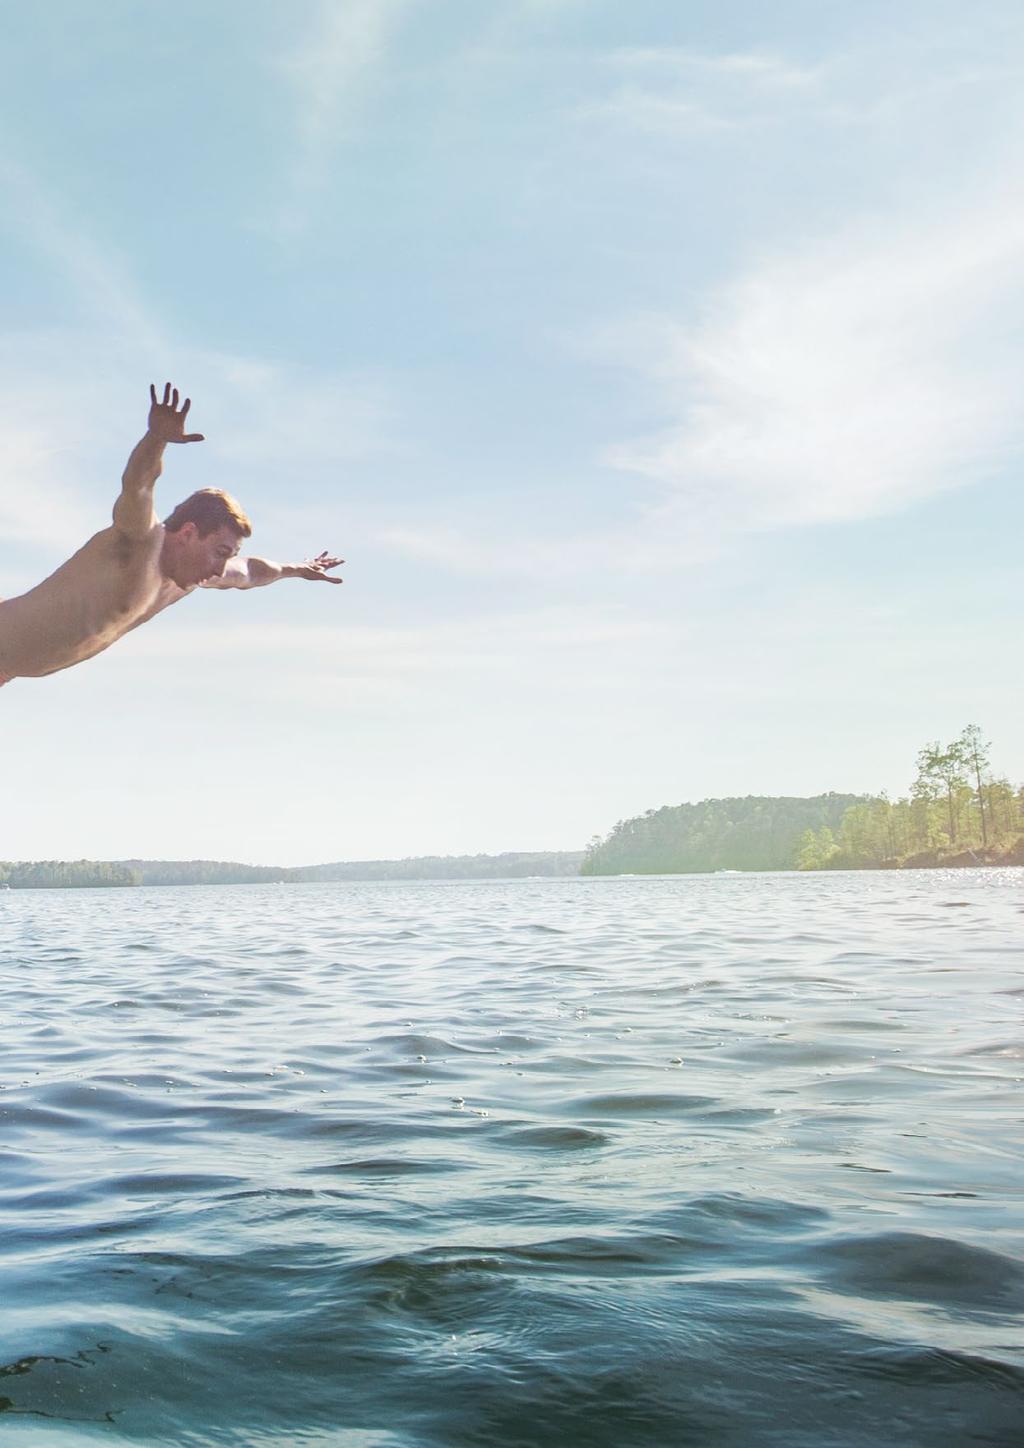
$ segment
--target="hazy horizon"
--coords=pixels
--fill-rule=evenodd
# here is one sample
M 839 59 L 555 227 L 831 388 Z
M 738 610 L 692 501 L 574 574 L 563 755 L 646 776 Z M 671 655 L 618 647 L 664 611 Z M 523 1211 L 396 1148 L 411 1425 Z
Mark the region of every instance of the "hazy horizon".
M 234 491 L 256 524 L 250 551 L 287 562 L 330 548 L 347 558 L 342 589 L 290 581 L 248 594 L 197 594 L 78 668 L 0 689 L 4 790 L 0 853 L 10 859 L 205 859 L 274 864 L 571 849 L 645 809 L 710 797 L 906 792 L 921 745 L 981 725 L 997 772 L 1024 779 L 1019 668 L 1022 211 L 1017 156 L 1024 129 L 1024 14 L 990 0 L 965 13 L 949 1 L 825 8 L 794 0 L 772 7 L 518 0 L 480 9 L 459 0 L 374 0 L 185 4 L 168 16 L 117 0 L 100 14 L 61 0 L 8 15 L 0 119 L 2 297 L 8 322 L 0 339 L 0 597 L 29 589 L 108 521 L 126 457 L 145 426 L 148 383 L 170 379 L 193 399 L 191 423 L 208 441 L 169 452 L 157 496 L 161 516 L 197 486 Z

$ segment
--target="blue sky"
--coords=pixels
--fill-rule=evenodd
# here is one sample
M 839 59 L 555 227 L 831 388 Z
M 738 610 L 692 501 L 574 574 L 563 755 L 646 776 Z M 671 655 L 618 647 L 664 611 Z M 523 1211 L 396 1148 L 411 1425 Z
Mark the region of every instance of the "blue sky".
M 1024 779 L 1020 673 L 1021 343 L 1024 326 L 1024 16 L 1011 4 L 621 4 L 613 0 L 319 0 L 313 3 L 51 4 L 5 8 L 0 95 L 0 595 L 29 588 L 108 520 L 125 458 L 144 427 L 148 382 L 170 378 L 189 394 L 204 445 L 170 452 L 158 496 L 162 513 L 199 485 L 236 492 L 255 522 L 252 552 L 287 562 L 330 548 L 347 557 L 343 589 L 288 581 L 261 592 L 194 595 L 86 665 L 2 692 L 0 857 L 198 857 L 281 862 L 577 846 L 644 808 L 714 795 L 907 788 L 919 746 L 980 722 L 1000 772 Z

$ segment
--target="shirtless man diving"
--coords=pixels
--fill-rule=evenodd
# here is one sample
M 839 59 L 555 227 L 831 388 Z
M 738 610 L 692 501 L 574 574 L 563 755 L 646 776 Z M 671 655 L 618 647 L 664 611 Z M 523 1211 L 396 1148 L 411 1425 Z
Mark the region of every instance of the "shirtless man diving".
M 178 505 L 163 524 L 157 519 L 153 498 L 166 444 L 202 442 L 202 434 L 184 432 L 190 399 L 178 407 L 179 393 L 167 383 L 160 402 L 152 385 L 147 433 L 132 451 L 122 478 L 122 490 L 113 509 L 113 525 L 96 534 L 48 578 L 22 596 L 0 602 L 0 686 L 17 677 L 42 677 L 87 660 L 198 587 L 249 589 L 293 577 L 338 584 L 343 580 L 328 573 L 343 561 L 324 554 L 301 564 L 279 564 L 257 557 L 238 557 L 241 540 L 251 535 L 251 524 L 233 497 L 216 489 L 200 490 Z

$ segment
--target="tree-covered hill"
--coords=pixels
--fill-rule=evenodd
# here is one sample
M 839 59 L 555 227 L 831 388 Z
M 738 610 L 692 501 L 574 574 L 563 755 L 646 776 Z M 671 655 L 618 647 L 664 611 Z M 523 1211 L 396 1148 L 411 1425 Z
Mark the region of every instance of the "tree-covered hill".
M 261 883 L 273 883 L 287 878 L 290 872 L 286 868 L 275 866 L 256 866 L 239 863 L 202 860 L 176 861 L 158 861 L 134 859 L 117 862 L 132 871 L 141 885 L 174 885 Z
M 138 884 L 140 879 L 129 869 L 115 862 L 69 861 L 0 862 L 0 886 L 7 886 L 13 889 L 96 887 L 126 887 Z
M 692 873 L 724 869 L 747 870 L 793 869 L 800 840 L 808 830 L 837 829 L 848 807 L 865 803 L 867 796 L 831 793 L 808 798 L 755 796 L 705 800 L 698 803 L 664 807 L 618 823 L 605 839 L 593 841 L 580 868 L 583 875 Z
M 15 888 L 55 888 L 69 886 L 162 886 L 361 881 L 524 878 L 529 877 L 561 878 L 579 875 L 583 851 L 548 851 L 544 852 L 511 852 L 495 855 L 427 857 L 331 863 L 299 867 L 261 866 L 206 860 L 174 861 L 145 860 L 7 863 L 0 862 L 0 885 Z
M 971 724 L 945 746 L 937 741 L 924 746 L 917 756 L 917 773 L 908 795 L 893 801 L 884 795 L 859 802 L 845 812 L 838 832 L 831 824 L 809 830 L 801 840 L 796 862 L 801 869 L 920 868 L 943 866 L 1024 865 L 1024 788 L 992 772 L 989 743 L 978 726 Z
M 907 797 L 892 801 L 885 795 L 824 794 L 812 797 L 736 797 L 667 806 L 618 823 L 605 839 L 595 838 L 586 851 L 556 851 L 352 861 L 296 867 L 260 866 L 210 860 L 0 863 L 0 887 L 23 888 L 94 886 L 499 879 L 505 878 L 697 873 L 724 870 L 856 869 L 1024 864 L 1024 789 L 993 773 L 983 732 L 973 723 L 949 744 L 929 743 L 918 754 L 916 778 Z
M 583 858 L 583 851 L 543 852 L 511 852 L 495 855 L 416 857 L 394 860 L 346 862 L 294 868 L 287 872 L 290 880 L 305 881 L 456 879 L 485 879 L 578 876 Z

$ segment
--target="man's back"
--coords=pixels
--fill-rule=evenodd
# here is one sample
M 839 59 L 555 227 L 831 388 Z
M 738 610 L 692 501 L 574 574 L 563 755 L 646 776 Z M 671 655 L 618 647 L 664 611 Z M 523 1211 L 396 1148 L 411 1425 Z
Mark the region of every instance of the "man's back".
M 188 592 L 161 574 L 160 557 L 165 533 L 159 522 L 140 538 L 132 538 L 112 526 L 94 535 L 70 559 L 33 589 L 14 599 L 0 601 L 0 677 L 41 677 L 95 656 L 158 611 L 185 596 Z

